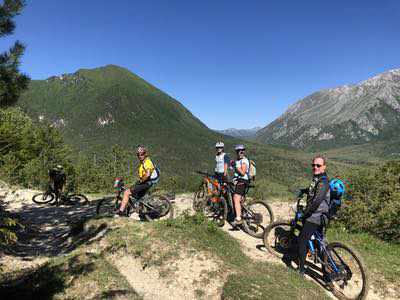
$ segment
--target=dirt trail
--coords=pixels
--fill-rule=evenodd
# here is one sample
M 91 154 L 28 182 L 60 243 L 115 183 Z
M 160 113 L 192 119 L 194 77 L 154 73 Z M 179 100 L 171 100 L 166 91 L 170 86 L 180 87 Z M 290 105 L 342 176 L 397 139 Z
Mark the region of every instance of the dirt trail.
M 223 280 L 207 280 L 209 274 L 218 271 L 218 264 L 212 258 L 203 256 L 202 254 L 190 255 L 181 253 L 179 259 L 168 264 L 169 273 L 162 275 L 159 268 L 153 267 L 144 267 L 141 261 L 130 256 L 125 256 L 121 258 L 111 257 L 112 262 L 135 290 L 140 295 L 146 300 L 159 299 L 198 299 L 201 294 L 201 299 L 220 299 L 223 282 Z

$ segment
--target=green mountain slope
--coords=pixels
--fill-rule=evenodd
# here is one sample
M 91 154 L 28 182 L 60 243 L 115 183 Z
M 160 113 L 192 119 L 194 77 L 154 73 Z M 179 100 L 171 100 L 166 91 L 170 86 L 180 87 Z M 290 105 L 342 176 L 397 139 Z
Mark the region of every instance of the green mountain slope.
M 64 133 L 65 140 L 79 150 L 89 153 L 95 152 L 100 154 L 115 144 L 132 149 L 138 144 L 145 144 L 160 157 L 168 157 L 170 161 L 178 161 L 183 158 L 187 161 L 193 161 L 204 158 L 201 153 L 206 152 L 210 146 L 209 142 L 217 139 L 218 135 L 212 132 L 177 101 L 125 69 L 112 65 L 91 70 L 80 70 L 73 74 L 63 75 L 39 81 L 33 81 L 28 91 L 21 98 L 19 104 L 35 119 L 50 122 Z
M 328 157 L 337 161 L 354 164 L 376 163 L 380 163 L 385 160 L 394 160 L 400 158 L 400 138 L 394 138 L 387 141 L 376 142 L 372 142 L 360 145 L 356 145 L 339 148 L 333 148 L 325 152 Z
M 214 145 L 217 140 L 225 140 L 227 152 L 232 152 L 233 145 L 241 141 L 221 134 L 209 129 L 177 101 L 129 71 L 111 64 L 109 66 L 88 70 L 80 70 L 75 73 L 51 77 L 46 80 L 32 81 L 29 89 L 21 98 L 19 104 L 32 118 L 42 122 L 48 121 L 63 132 L 66 142 L 72 145 L 77 152 L 100 155 L 116 144 L 131 150 L 139 143 L 147 145 L 151 151 L 151 154 L 160 165 L 163 173 L 169 176 L 176 176 L 185 181 L 193 176 L 193 171 L 198 169 L 211 170 L 213 165 Z M 260 185 L 286 190 L 301 179 L 306 169 L 304 163 L 310 156 L 300 151 L 255 143 L 247 142 L 250 156 L 257 161 Z M 136 159 L 132 156 L 131 162 L 136 163 Z
M 190 142 L 195 134 L 199 140 L 211 138 L 215 136 L 198 120 L 178 102 L 135 75 L 124 69 L 114 66 L 109 66 L 92 70 L 80 70 L 74 74 L 50 78 L 44 81 L 33 81 L 30 90 L 24 94 L 20 103 L 32 116 L 49 121 L 64 131 L 67 141 L 81 149 L 94 149 L 116 143 L 128 146 L 135 145 L 139 143 L 151 144 L 155 138 L 161 143 L 168 140 L 171 136 Z M 187 133 L 189 128 L 191 134 Z

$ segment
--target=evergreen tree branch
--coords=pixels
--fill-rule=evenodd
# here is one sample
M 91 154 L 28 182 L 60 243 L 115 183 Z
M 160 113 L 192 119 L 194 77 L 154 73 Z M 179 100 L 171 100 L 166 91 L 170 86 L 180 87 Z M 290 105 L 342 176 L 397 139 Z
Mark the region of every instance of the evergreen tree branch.
M 4 0 L 3 4 L 1 5 L 0 6 L 0 37 L 1 37 L 12 34 L 14 31 L 16 26 L 15 25 L 14 21 L 12 20 L 15 16 L 19 15 L 25 5 L 26 2 L 23 0 Z

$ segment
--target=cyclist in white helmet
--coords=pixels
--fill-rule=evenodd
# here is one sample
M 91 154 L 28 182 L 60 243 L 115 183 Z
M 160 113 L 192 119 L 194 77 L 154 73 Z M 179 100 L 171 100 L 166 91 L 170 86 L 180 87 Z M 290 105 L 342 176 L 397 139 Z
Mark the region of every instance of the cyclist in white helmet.
M 227 181 L 228 172 L 228 168 L 230 163 L 230 159 L 228 155 L 224 152 L 224 144 L 222 141 L 218 141 L 215 146 L 216 150 L 216 154 L 215 159 L 216 163 L 215 170 L 215 176 L 218 180 L 221 183 L 225 181 Z
M 233 195 L 233 199 L 235 211 L 236 215 L 235 220 L 233 223 L 234 226 L 241 225 L 243 222 L 241 216 L 241 200 L 243 196 L 244 196 L 248 189 L 249 181 L 249 171 L 250 165 L 249 161 L 245 156 L 245 146 L 241 144 L 235 146 L 235 150 L 237 154 L 236 162 L 235 160 L 234 165 L 234 175 L 235 189 Z

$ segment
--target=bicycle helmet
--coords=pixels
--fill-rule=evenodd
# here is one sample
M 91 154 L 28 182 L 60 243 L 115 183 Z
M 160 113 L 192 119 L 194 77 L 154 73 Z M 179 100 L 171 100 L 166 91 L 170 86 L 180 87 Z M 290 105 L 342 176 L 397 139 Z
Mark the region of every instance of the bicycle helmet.
M 218 141 L 215 146 L 217 148 L 224 148 L 224 143 L 222 141 Z
M 331 192 L 335 194 L 336 197 L 340 198 L 344 194 L 345 190 L 345 184 L 341 179 L 337 178 L 332 178 L 334 179 L 331 179 L 329 184 Z
M 136 154 L 146 154 L 147 152 L 146 148 L 144 146 L 140 145 L 138 145 L 137 148 Z
M 64 170 L 63 169 L 63 166 L 62 165 L 58 165 L 54 168 L 60 171 Z
M 235 145 L 235 151 L 245 150 L 245 146 L 242 144 L 237 144 L 239 145 Z

